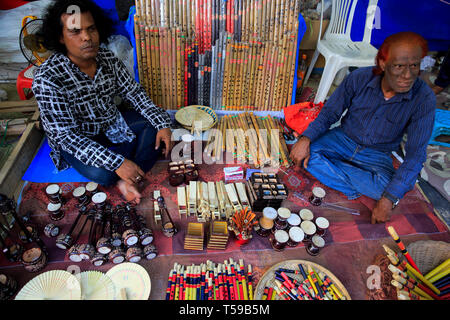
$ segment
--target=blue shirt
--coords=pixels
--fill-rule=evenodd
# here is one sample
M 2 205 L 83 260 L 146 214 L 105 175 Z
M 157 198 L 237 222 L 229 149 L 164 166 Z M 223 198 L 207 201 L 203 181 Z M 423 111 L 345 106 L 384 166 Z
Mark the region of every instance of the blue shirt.
M 348 109 L 346 114 L 341 121 L 341 127 L 345 134 L 359 145 L 389 153 L 398 147 L 405 133 L 407 134 L 407 140 L 405 146 L 405 158 L 385 190 L 398 198 L 402 198 L 406 192 L 412 189 L 426 159 L 426 149 L 433 129 L 436 105 L 436 98 L 430 87 L 422 80 L 417 78 L 411 89 L 405 93 L 398 93 L 386 101 L 381 88 L 381 76 L 377 76 L 372 73 L 373 67 L 364 67 L 351 72 L 329 98 L 318 117 L 308 127 L 303 134 L 310 138 L 312 142 L 326 132 L 332 124 L 339 120 L 345 110 Z

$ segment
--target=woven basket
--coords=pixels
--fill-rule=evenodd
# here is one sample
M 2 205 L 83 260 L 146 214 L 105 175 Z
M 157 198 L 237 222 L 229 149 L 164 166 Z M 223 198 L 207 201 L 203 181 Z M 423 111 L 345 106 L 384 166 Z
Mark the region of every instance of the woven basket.
M 433 269 L 446 260 L 450 258 L 450 244 L 442 241 L 422 240 L 411 243 L 407 246 L 407 250 L 421 272 L 422 274 L 426 274 Z
M 195 130 L 205 131 L 213 127 L 218 121 L 218 117 L 214 110 L 206 106 L 196 105 L 191 105 L 182 108 L 175 113 L 175 119 L 185 128 L 192 131 L 192 126 L 195 125 Z M 197 125 L 200 121 L 200 126 Z

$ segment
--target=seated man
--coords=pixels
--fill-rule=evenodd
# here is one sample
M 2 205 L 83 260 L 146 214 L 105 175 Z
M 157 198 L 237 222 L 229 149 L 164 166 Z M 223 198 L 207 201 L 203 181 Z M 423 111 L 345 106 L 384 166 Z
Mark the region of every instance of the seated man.
M 41 33 L 45 36 L 44 46 L 56 52 L 38 68 L 34 77 L 32 89 L 38 103 L 43 126 L 52 150 L 50 155 L 58 170 L 63 170 L 71 166 L 87 178 L 105 186 L 116 184 L 126 200 L 134 200 L 139 203 L 141 196 L 138 188 L 138 184 L 155 163 L 164 142 L 166 157 L 171 149 L 171 120 L 169 115 L 153 103 L 144 90 L 131 76 L 123 63 L 108 50 L 100 47 L 100 43 L 105 42 L 108 36 L 110 25 L 99 8 L 88 0 L 59 0 L 48 6 Z M 133 108 L 128 110 L 119 110 L 114 101 L 120 98 L 127 102 Z
M 433 129 L 436 101 L 434 93 L 426 83 L 418 78 L 421 60 L 428 52 L 426 40 L 419 35 L 411 32 L 401 32 L 388 37 L 381 46 L 376 57 L 376 66 L 360 68 L 349 74 L 326 102 L 320 114 L 308 127 L 293 147 L 290 156 L 297 166 L 302 166 L 322 183 L 343 193 L 351 200 L 364 195 L 376 200 L 376 205 L 372 212 L 371 223 L 384 222 L 388 220 L 391 211 L 406 192 L 412 189 L 426 159 L 426 148 Z M 406 154 L 404 161 L 397 170 L 393 169 L 391 152 L 397 149 L 405 133 L 407 137 L 405 148 Z M 330 126 L 340 119 L 346 109 L 347 111 L 339 126 L 330 130 Z

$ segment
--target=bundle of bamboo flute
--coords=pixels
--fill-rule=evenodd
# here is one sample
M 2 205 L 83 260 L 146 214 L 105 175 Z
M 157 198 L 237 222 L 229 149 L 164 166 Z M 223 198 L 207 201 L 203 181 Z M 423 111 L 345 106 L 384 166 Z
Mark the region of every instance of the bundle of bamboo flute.
M 274 286 L 266 286 L 263 293 L 262 300 L 275 300 L 276 294 L 283 300 L 346 300 L 346 298 L 326 274 L 322 272 L 317 273 L 311 265 L 307 265 L 307 271 L 302 264 L 298 264 L 299 270 L 294 270 L 283 268 L 278 268 L 275 272 Z M 297 275 L 295 279 L 292 276 L 293 274 Z M 296 279 L 300 277 L 301 280 Z
M 247 273 L 245 272 L 243 259 L 239 259 L 239 264 L 230 257 L 229 261 L 225 260 L 223 264 L 219 263 L 216 264 L 209 260 L 199 265 L 194 265 L 186 266 L 176 263 L 169 273 L 168 284 L 166 292 L 166 300 L 253 300 L 252 266 L 249 263 Z
M 137 61 L 140 81 L 154 102 L 165 109 L 174 109 L 193 104 L 209 105 L 215 109 L 238 110 L 279 110 L 290 103 L 293 91 L 298 36 L 298 19 L 300 0 L 275 0 L 271 1 L 255 0 L 182 0 L 178 1 L 162 0 L 136 0 L 135 30 Z
M 270 116 L 264 117 L 258 117 L 250 112 L 246 112 L 235 115 L 224 115 L 210 132 L 205 152 L 210 155 L 216 161 L 223 159 L 224 151 L 232 156 L 239 163 L 245 163 L 254 164 L 256 168 L 268 165 L 275 167 L 282 166 L 288 167 L 292 164 L 289 156 L 289 152 L 283 134 L 283 130 L 279 119 Z

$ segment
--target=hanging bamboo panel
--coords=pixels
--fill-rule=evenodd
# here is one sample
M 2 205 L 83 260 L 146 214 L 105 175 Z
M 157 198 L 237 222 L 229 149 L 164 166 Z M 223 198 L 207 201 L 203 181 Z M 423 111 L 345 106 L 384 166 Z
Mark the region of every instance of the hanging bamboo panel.
M 186 105 L 195 104 L 207 105 L 215 109 L 243 111 L 252 110 L 274 111 L 279 110 L 289 104 L 294 89 L 293 84 L 298 36 L 298 17 L 300 0 L 136 0 L 135 30 L 137 61 L 140 82 L 154 102 L 165 109 L 178 109 Z

